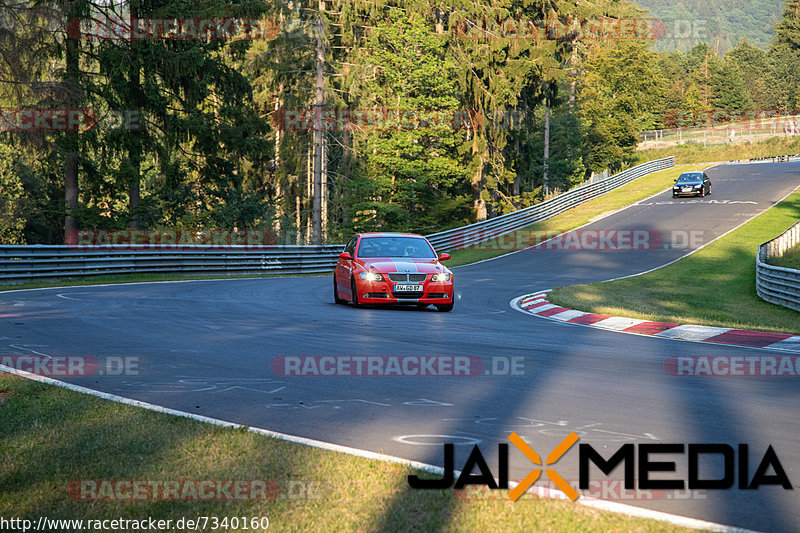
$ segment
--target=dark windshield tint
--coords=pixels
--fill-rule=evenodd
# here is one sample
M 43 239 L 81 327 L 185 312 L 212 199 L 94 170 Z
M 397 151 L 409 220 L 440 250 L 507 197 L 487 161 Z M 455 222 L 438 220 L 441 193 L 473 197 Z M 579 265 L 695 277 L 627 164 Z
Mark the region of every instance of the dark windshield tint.
M 430 259 L 435 258 L 434 252 L 429 245 L 424 239 L 412 237 L 368 237 L 361 240 L 358 251 L 358 257 L 365 258 L 388 257 L 406 257 Z
M 677 181 L 679 183 L 694 183 L 698 182 L 702 180 L 702 174 L 697 173 L 695 174 L 681 174 Z

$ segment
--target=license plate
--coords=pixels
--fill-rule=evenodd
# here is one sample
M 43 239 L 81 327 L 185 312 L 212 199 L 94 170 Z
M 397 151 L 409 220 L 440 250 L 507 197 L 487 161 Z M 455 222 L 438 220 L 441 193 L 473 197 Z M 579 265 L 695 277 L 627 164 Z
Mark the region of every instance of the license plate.
M 692 187 L 684 187 L 682 190 L 682 192 L 692 192 Z
M 401 285 L 397 284 L 399 285 L 395 285 L 394 290 L 397 292 L 422 292 L 423 289 L 421 285 Z

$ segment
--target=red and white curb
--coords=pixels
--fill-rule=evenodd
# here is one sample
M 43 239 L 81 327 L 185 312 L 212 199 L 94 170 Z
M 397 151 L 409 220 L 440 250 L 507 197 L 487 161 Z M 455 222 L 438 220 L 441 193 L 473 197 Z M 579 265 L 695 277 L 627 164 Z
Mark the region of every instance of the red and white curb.
M 588 326 L 615 331 L 673 339 L 778 350 L 787 352 L 800 353 L 800 336 L 789 334 L 696 325 L 684 325 L 613 316 L 580 311 L 551 304 L 547 299 L 547 290 L 515 298 L 510 304 L 516 310 L 536 316 L 563 322 Z

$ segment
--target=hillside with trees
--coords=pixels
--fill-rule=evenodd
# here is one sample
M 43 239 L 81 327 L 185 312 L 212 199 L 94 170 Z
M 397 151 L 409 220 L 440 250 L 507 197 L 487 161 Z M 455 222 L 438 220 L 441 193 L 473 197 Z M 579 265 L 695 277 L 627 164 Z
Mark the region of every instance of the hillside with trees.
M 791 0 L 767 49 L 743 40 L 721 55 L 710 42 L 697 44 L 683 52 L 657 53 L 647 35 L 613 39 L 577 31 L 577 20 L 638 20 L 649 17 L 635 3 L 611 0 L 590 3 L 457 0 L 443 6 L 426 0 L 378 0 L 282 2 L 205 0 L 191 5 L 173 0 L 136 0 L 123 5 L 60 1 L 0 2 L 0 38 L 0 243 L 63 243 L 72 230 L 127 228 L 148 230 L 265 229 L 275 234 L 275 242 L 288 244 L 341 242 L 354 231 L 389 230 L 428 233 L 484 219 L 533 204 L 588 179 L 592 173 L 629 166 L 641 130 L 701 124 L 712 110 L 795 109 L 800 103 L 800 0 Z M 269 21 L 261 33 L 231 38 L 174 37 L 110 38 L 75 31 L 75 20 L 128 20 L 134 32 L 149 20 L 202 18 Z M 82 123 L 73 127 L 43 127 L 23 117 L 81 109 Z
M 768 48 L 775 34 L 775 25 L 781 20 L 784 6 L 783 0 L 683 0 L 679 2 L 672 0 L 640 0 L 639 5 L 648 11 L 649 16 L 663 21 L 666 29 L 666 35 L 654 44 L 654 50 L 663 52 L 680 51 L 686 52 L 701 42 L 706 42 L 717 54 L 723 54 L 736 45 L 740 40 L 745 39 L 757 47 Z

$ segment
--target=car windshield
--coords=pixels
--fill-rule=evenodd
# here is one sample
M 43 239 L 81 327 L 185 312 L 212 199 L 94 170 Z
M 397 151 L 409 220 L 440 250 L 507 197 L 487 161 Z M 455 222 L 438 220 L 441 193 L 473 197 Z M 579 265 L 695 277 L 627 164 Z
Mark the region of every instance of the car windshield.
M 361 240 L 358 252 L 358 256 L 364 258 L 389 257 L 408 257 L 430 259 L 435 258 L 435 255 L 429 244 L 424 239 L 412 237 L 368 237 Z
M 678 178 L 677 183 L 694 183 L 698 182 L 702 180 L 702 174 L 683 174 Z

